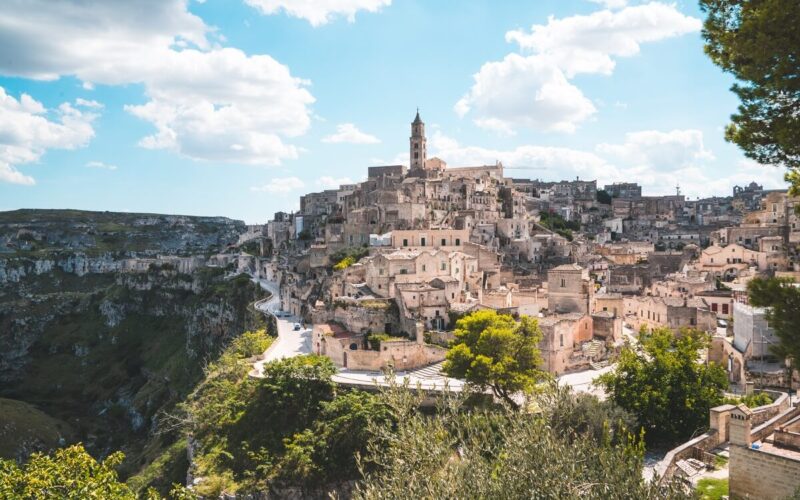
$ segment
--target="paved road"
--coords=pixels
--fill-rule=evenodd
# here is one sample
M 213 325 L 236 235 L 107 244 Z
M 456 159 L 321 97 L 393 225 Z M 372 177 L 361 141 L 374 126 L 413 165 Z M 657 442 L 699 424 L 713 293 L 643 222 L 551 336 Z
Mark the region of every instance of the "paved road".
M 395 372 L 393 383 L 402 386 L 406 381 L 411 389 L 420 389 L 430 391 L 442 391 L 446 389 L 455 392 L 460 392 L 466 383 L 462 380 L 447 377 L 440 371 L 441 363 L 433 365 L 412 370 Z M 386 387 L 391 385 L 390 377 L 380 372 L 356 371 L 345 369 L 341 369 L 331 378 L 336 382 L 343 385 L 350 385 L 367 389 L 375 386 Z
M 254 363 L 254 368 L 251 374 L 258 376 L 263 376 L 263 365 L 269 361 L 311 353 L 311 329 L 307 328 L 295 332 L 294 325 L 300 322 L 299 318 L 292 316 L 286 317 L 276 317 L 278 336 L 269 348 L 262 354 L 262 359 Z M 279 289 L 276 283 L 259 278 L 258 282 L 262 288 L 272 294 L 271 298 L 257 306 L 264 313 L 273 315 L 279 311 L 280 305 Z

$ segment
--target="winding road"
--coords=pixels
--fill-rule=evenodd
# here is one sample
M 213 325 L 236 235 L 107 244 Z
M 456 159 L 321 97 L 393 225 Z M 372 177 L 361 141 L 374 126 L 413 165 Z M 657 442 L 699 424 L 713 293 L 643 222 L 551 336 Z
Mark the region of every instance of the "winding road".
M 280 310 L 280 301 L 279 288 L 276 283 L 263 279 L 254 279 L 254 281 L 271 294 L 270 298 L 256 304 L 257 308 L 266 314 L 275 316 L 277 327 L 277 338 L 259 358 L 254 364 L 250 375 L 257 377 L 262 377 L 264 364 L 274 360 L 311 353 L 311 329 L 307 328 L 296 331 L 294 325 L 301 322 L 299 318 L 292 316 L 279 317 L 274 314 Z

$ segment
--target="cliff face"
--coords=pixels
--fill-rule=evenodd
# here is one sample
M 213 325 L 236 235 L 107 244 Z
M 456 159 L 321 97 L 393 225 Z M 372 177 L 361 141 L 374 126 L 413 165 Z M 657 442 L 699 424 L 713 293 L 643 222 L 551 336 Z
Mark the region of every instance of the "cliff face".
M 237 239 L 239 223 L 225 219 L 216 220 L 163 216 L 134 217 L 121 213 L 118 221 L 104 213 L 101 222 L 66 217 L 59 220 L 47 210 L 45 218 L 8 222 L 8 213 L 0 214 L 0 396 L 29 404 L 70 428 L 68 440 L 82 441 L 98 456 L 119 448 L 127 453 L 128 472 L 149 459 L 158 415 L 182 399 L 201 377 L 206 361 L 214 359 L 226 342 L 244 331 L 263 326 L 263 316 L 249 306 L 263 294 L 244 274 L 233 278 L 226 269 L 192 264 L 185 273 L 168 260 L 151 259 L 131 272 L 129 260 L 178 252 L 183 257 L 200 259 Z M 132 229 L 130 234 L 119 228 L 115 233 L 126 241 L 138 241 L 135 252 L 124 245 L 98 252 L 98 223 Z M 26 441 L 26 450 L 0 450 L 16 459 L 35 448 L 33 438 Z M 21 241 L 33 241 L 37 248 L 12 248 Z M 11 238 L 9 227 L 19 228 Z M 6 423 L 0 414 L 0 430 Z M 144 226 L 147 238 L 140 238 Z
M 111 253 L 168 254 L 172 255 L 213 251 L 219 251 L 229 244 L 237 243 L 239 234 L 246 232 L 245 223 L 221 217 L 201 217 L 170 215 L 80 211 L 72 210 L 19 210 L 0 213 L 0 255 L 13 254 L 36 255 L 52 251 L 80 252 L 97 255 Z

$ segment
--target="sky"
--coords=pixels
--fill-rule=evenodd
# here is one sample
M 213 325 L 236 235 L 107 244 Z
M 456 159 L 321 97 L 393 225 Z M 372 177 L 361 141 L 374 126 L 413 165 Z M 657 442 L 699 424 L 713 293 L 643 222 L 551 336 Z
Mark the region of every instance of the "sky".
M 680 192 L 691 198 L 731 194 L 732 187 L 756 181 L 766 188 L 785 188 L 780 169 L 757 165 L 724 139 L 724 128 L 739 102 L 729 90 L 734 81 L 703 54 L 702 15 L 695 1 L 575 0 L 136 0 L 4 0 L 0 15 L 0 209 L 55 208 L 227 216 L 255 224 L 267 222 L 276 211 L 299 209 L 299 195 L 365 179 L 368 165 L 408 163 L 408 136 L 417 107 L 426 124 L 429 154 L 456 166 L 504 163 L 507 176 L 547 180 L 596 179 L 599 186 L 613 182 L 639 182 L 647 196 Z

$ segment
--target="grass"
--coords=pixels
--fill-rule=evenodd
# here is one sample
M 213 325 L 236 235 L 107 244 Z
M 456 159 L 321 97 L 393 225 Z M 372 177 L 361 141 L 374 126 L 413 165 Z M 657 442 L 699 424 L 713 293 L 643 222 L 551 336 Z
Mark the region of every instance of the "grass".
M 46 451 L 58 447 L 60 439 L 63 438 L 68 441 L 72 438 L 73 431 L 69 425 L 62 421 L 52 417 L 31 405 L 21 401 L 0 398 L 0 458 L 11 459 L 17 458 L 22 446 L 29 446 L 33 442 L 39 450 Z
M 729 483 L 727 478 L 725 479 L 706 478 L 699 480 L 696 490 L 701 500 L 718 500 L 728 495 L 729 487 Z
M 147 488 L 152 487 L 161 492 L 166 492 L 170 490 L 173 483 L 184 484 L 189 464 L 187 453 L 187 446 L 188 442 L 186 438 L 180 438 L 165 449 L 151 462 L 136 474 L 126 481 L 127 485 L 136 493 L 144 492 Z
M 714 464 L 716 469 L 721 469 L 725 467 L 728 463 L 728 458 L 718 455 L 716 455 L 714 460 Z

